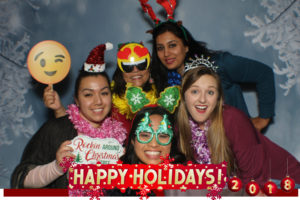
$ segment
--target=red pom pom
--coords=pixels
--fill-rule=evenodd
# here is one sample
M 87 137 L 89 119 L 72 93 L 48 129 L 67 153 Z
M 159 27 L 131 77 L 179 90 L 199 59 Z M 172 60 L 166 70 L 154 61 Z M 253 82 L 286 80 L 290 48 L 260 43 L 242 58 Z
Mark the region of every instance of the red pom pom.
M 228 183 L 228 187 L 231 191 L 236 192 L 238 192 L 242 187 L 242 182 L 238 177 L 234 176 L 234 177 L 230 179 Z
M 121 193 L 125 193 L 126 192 L 126 188 L 120 188 Z

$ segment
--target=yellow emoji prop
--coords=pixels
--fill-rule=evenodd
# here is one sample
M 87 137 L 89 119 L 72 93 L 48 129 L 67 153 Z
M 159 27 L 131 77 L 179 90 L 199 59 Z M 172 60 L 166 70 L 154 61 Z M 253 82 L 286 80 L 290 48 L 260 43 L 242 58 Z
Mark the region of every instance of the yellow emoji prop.
M 39 82 L 46 84 L 54 84 L 59 82 L 65 78 L 70 70 L 71 60 L 68 50 L 64 46 L 58 42 L 50 40 L 46 40 L 38 43 L 31 49 L 28 55 L 27 60 L 28 69 L 32 77 Z
M 117 54 L 117 59 L 118 65 L 122 72 L 129 73 L 133 71 L 135 65 L 139 70 L 147 70 L 150 64 L 150 54 L 147 48 L 142 45 L 141 44 L 132 42 L 133 43 L 128 43 L 121 47 Z

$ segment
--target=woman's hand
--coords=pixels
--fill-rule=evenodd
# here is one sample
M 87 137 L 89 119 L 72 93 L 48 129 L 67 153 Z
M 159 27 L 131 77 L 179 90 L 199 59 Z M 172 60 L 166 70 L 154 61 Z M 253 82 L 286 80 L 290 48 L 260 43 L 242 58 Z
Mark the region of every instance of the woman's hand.
M 255 118 L 251 118 L 251 120 L 255 128 L 260 132 L 262 131 L 262 129 L 266 128 L 268 125 L 270 121 L 270 118 L 266 118 L 256 117 Z
M 49 85 L 44 89 L 43 100 L 46 107 L 51 109 L 54 110 L 55 116 L 56 118 L 61 117 L 66 115 L 66 111 L 62 104 L 61 103 L 59 96 L 57 92 L 53 90 L 52 85 Z
M 76 156 L 70 152 L 73 152 L 74 151 L 72 147 L 67 145 L 70 145 L 72 142 L 70 140 L 66 140 L 68 141 L 63 142 L 60 146 L 56 153 L 56 161 L 58 165 L 62 172 L 63 170 L 63 166 L 62 168 L 61 163 L 63 163 L 63 158 L 66 157 L 70 157 L 75 159 Z

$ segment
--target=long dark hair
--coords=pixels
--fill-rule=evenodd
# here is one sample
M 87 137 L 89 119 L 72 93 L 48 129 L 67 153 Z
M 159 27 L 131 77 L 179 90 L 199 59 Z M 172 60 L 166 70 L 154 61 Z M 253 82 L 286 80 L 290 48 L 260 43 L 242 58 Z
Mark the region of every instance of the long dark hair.
M 150 116 L 156 114 L 162 116 L 166 114 L 168 118 L 172 125 L 174 124 L 174 120 L 172 115 L 167 111 L 163 108 L 159 106 L 155 107 L 146 107 L 139 111 L 136 115 L 132 123 L 132 127 L 130 132 L 129 135 L 128 142 L 126 148 L 126 153 L 119 159 L 125 164 L 138 164 L 140 161 L 136 154 L 134 150 L 134 147 L 131 141 L 135 139 L 136 135 L 135 133 L 138 125 L 145 115 L 146 112 L 148 112 Z M 175 133 L 173 139 L 172 137 L 171 146 L 170 157 L 175 159 L 173 163 L 185 163 L 186 160 L 184 155 L 179 151 L 178 146 L 177 139 L 175 135 Z
M 123 73 L 118 66 L 117 67 L 113 75 L 112 79 L 114 82 L 114 84 L 112 88 L 112 92 L 116 94 L 121 97 L 122 96 L 125 94 L 126 88 L 126 83 L 123 77 Z M 150 82 L 151 77 L 153 79 L 153 83 L 156 87 L 157 89 L 157 83 L 159 82 L 160 78 L 159 74 L 153 72 L 152 67 L 152 63 L 150 60 L 150 65 L 148 69 L 150 73 L 150 77 L 147 81 L 143 86 L 143 90 L 146 92 L 150 91 L 152 89 L 152 85 Z M 137 43 L 142 45 L 144 46 L 142 42 Z M 120 49 L 122 46 L 123 45 L 120 45 Z M 159 93 L 155 94 L 158 96 Z M 132 43 L 136 43 L 134 42 L 129 42 Z M 126 44 L 128 43 L 123 43 Z
M 102 76 L 106 78 L 108 85 L 110 85 L 109 77 L 108 76 L 106 72 L 88 72 L 83 70 L 84 67 L 83 66 L 81 70 L 80 70 L 78 75 L 76 79 L 75 86 L 74 97 L 77 98 L 78 98 L 78 93 L 80 84 L 83 78 L 91 76 Z M 109 88 L 110 90 L 110 87 Z
M 152 67 L 153 73 L 158 74 L 160 74 L 160 78 L 157 83 L 158 87 L 158 92 L 160 92 L 166 88 L 168 83 L 167 84 L 168 75 L 167 77 L 168 70 L 162 63 L 159 58 L 157 54 L 156 42 L 156 38 L 160 35 L 166 32 L 170 32 L 182 40 L 183 44 L 189 48 L 189 50 L 186 55 L 185 58 L 185 62 L 190 58 L 195 58 L 195 54 L 199 56 L 204 55 L 205 57 L 212 56 L 212 54 L 216 52 L 211 50 L 210 50 L 206 47 L 206 43 L 204 42 L 200 42 L 195 40 L 188 30 L 180 23 L 171 21 L 167 21 L 162 23 L 153 29 L 152 36 L 152 45 L 153 43 L 152 52 Z

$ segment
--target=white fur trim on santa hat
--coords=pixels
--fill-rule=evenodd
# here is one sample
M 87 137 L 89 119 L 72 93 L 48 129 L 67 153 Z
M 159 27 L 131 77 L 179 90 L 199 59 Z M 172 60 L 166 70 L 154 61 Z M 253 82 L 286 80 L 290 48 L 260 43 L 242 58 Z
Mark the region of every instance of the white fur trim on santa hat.
M 105 71 L 105 64 L 92 64 L 84 63 L 84 71 L 89 72 L 101 72 Z

